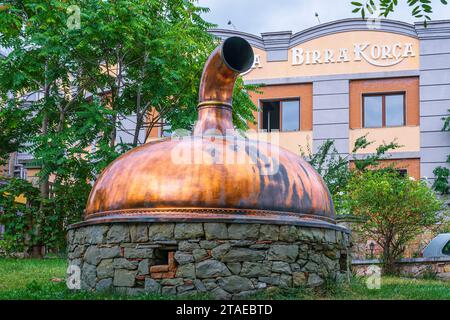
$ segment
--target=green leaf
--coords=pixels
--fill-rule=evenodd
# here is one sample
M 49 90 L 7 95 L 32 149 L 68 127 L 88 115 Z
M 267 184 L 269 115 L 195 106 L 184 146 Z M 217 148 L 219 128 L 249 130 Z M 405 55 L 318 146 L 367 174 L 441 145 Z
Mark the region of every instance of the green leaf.
M 414 16 L 419 13 L 421 9 L 420 6 L 417 6 L 413 9 L 412 14 Z
M 423 8 L 425 12 L 430 13 L 432 12 L 432 8 L 428 5 L 422 5 L 422 9 Z

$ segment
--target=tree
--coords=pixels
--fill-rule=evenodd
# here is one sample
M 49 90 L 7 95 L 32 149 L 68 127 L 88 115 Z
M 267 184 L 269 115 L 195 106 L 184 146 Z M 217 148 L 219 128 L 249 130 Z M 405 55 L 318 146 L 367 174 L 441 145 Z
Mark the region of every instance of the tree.
M 196 6 L 194 0 L 121 0 L 115 1 L 83 0 L 72 6 L 64 0 L 37 1 L 26 0 L 22 1 L 4 1 L 0 11 L 0 45 L 10 49 L 10 53 L 0 61 L 0 103 L 8 108 L 0 114 L 0 122 L 8 129 L 0 133 L 1 139 L 14 142 L 7 150 L 20 150 L 30 152 L 42 165 L 39 175 L 40 202 L 39 209 L 32 218 L 33 240 L 38 255 L 43 242 L 57 244 L 63 232 L 49 240 L 47 236 L 53 228 L 61 230 L 68 224 L 80 220 L 92 182 L 100 171 L 120 154 L 145 141 L 138 135 L 143 131 L 147 133 L 164 122 L 175 128 L 190 128 L 195 120 L 199 81 L 204 62 L 217 43 L 206 29 L 212 26 L 199 16 L 208 9 Z M 250 108 L 256 109 L 246 91 L 253 88 L 240 84 L 235 91 L 234 117 L 236 126 L 245 126 L 245 120 L 254 121 Z M 130 143 L 121 142 L 116 133 L 120 130 L 130 133 Z M 16 130 L 12 126 L 18 122 L 18 115 L 26 120 L 24 127 Z M 135 120 L 131 129 L 124 126 L 125 118 Z M 17 141 L 9 140 L 13 134 Z
M 59 93 L 61 85 L 69 82 L 69 73 L 66 67 L 67 63 L 68 51 L 61 40 L 62 33 L 54 28 L 58 21 L 62 22 L 60 11 L 52 15 L 53 3 L 38 3 L 25 2 L 9 2 L 3 5 L 0 15 L 0 44 L 12 50 L 10 54 L 1 61 L 0 70 L 1 78 L 0 87 L 2 99 L 15 109 L 12 114 L 17 114 L 26 110 L 25 106 L 29 107 L 28 121 L 35 126 L 40 125 L 39 135 L 31 136 L 32 144 L 39 153 L 41 146 L 48 143 L 52 132 L 60 133 L 63 128 L 63 121 L 58 125 L 53 126 L 53 121 L 59 113 L 61 120 L 71 104 L 66 96 Z M 42 158 L 43 168 L 41 176 L 40 191 L 42 199 L 48 199 L 50 186 L 49 179 L 51 172 L 48 168 L 48 163 L 57 160 L 55 158 L 48 161 Z M 30 102 L 29 97 L 38 92 L 43 96 L 35 103 Z M 39 226 L 35 219 L 32 223 L 36 226 L 34 231 L 35 239 L 39 237 Z M 40 210 L 42 216 L 45 210 L 44 201 L 41 201 Z M 36 255 L 39 250 L 39 244 L 36 243 Z M 11 122 L 7 117 L 5 123 Z
M 360 12 L 362 18 L 364 19 L 368 13 L 373 16 L 378 13 L 378 17 L 382 17 L 387 18 L 390 13 L 394 12 L 395 8 L 398 4 L 398 0 L 367 0 L 364 2 L 354 1 L 350 3 L 355 7 L 352 11 L 354 13 Z M 426 27 L 427 21 L 431 20 L 432 8 L 431 0 L 407 0 L 406 2 L 411 9 L 411 15 L 416 18 L 420 19 L 424 19 L 424 23 Z M 446 5 L 448 4 L 448 0 L 440 0 L 440 4 Z M 377 11 L 379 7 L 379 12 Z
M 76 42 L 82 43 L 79 57 L 83 62 L 83 69 L 91 71 L 87 76 L 91 83 L 90 91 L 101 90 L 113 112 L 113 121 L 119 125 L 112 127 L 109 135 L 111 147 L 115 146 L 118 128 L 127 132 L 120 121 L 131 115 L 135 116 L 134 128 L 128 131 L 133 146 L 143 143 L 145 139 L 140 139 L 139 134 L 144 128 L 147 133 L 164 122 L 171 123 L 172 113 L 181 113 L 186 117 L 186 112 L 195 113 L 197 87 L 204 61 L 214 46 L 213 38 L 205 31 L 212 25 L 200 19 L 199 13 L 207 10 L 194 6 L 193 1 L 172 0 L 168 1 L 156 1 L 117 1 L 113 2 L 91 1 L 82 1 L 80 5 L 84 13 L 82 28 L 77 31 Z M 99 70 L 100 64 L 103 70 Z
M 384 273 L 396 273 L 395 263 L 402 255 L 405 249 L 405 244 L 419 234 L 423 232 L 425 228 L 434 225 L 443 218 L 438 215 L 438 211 L 442 208 L 442 204 L 436 197 L 435 193 L 427 187 L 425 182 L 403 177 L 393 170 L 377 171 L 368 170 L 354 174 L 347 185 L 346 196 L 346 201 L 353 215 L 361 218 L 362 222 L 356 227 L 365 236 L 375 240 L 383 250 L 382 256 Z

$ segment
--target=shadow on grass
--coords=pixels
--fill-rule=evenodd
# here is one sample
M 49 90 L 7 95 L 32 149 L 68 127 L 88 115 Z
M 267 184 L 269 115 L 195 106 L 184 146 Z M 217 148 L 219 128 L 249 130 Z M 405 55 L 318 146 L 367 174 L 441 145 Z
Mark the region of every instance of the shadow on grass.
M 189 295 L 177 297 L 173 296 L 158 294 L 153 294 L 149 293 L 136 295 L 127 295 L 115 293 L 109 290 L 97 293 L 78 290 L 71 290 L 67 288 L 65 282 L 53 283 L 49 283 L 42 285 L 33 280 L 32 282 L 28 283 L 25 288 L 17 289 L 4 292 L 0 292 L 0 299 L 9 300 L 179 300 L 183 299 L 194 300 L 204 300 L 211 299 L 210 295 L 203 294 Z

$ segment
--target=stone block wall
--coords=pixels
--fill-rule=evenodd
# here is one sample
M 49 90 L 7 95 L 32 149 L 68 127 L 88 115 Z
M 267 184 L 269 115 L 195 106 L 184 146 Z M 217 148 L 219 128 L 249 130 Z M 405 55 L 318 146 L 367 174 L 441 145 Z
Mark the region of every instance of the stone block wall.
M 400 275 L 408 277 L 419 278 L 432 275 L 441 280 L 450 281 L 450 257 L 438 257 L 436 258 L 408 258 L 400 259 L 397 263 Z M 382 267 L 381 261 L 377 258 L 372 260 L 354 260 L 352 263 L 352 269 L 353 273 L 359 276 L 367 276 L 373 273 L 371 266 L 377 266 Z
M 278 287 L 318 286 L 326 279 L 345 279 L 349 271 L 349 249 L 351 242 L 349 234 L 340 230 L 281 225 L 252 224 L 200 223 L 112 223 L 73 228 L 68 231 L 68 263 L 79 267 L 81 271 L 81 289 L 95 291 L 110 289 L 117 292 L 128 294 L 136 294 L 150 292 L 174 295 L 183 295 L 208 292 L 215 298 L 226 299 L 235 299 L 267 288 Z

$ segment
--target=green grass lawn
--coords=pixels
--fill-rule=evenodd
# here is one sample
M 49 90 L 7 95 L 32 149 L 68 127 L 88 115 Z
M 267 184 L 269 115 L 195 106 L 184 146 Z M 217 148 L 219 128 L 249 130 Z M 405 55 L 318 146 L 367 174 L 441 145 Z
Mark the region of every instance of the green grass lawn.
M 27 259 L 23 260 L 13 259 L 0 259 L 0 299 L 134 299 L 175 299 L 171 297 L 160 295 L 145 295 L 129 297 L 105 293 L 99 294 L 69 291 L 66 287 L 65 282 L 66 259 L 51 259 L 37 260 Z M 349 299 L 353 300 L 366 299 L 450 299 L 450 282 L 444 282 L 436 280 L 421 280 L 393 277 L 383 277 L 380 290 L 370 290 L 366 287 L 364 278 L 353 278 L 350 284 L 343 284 L 339 285 L 329 284 L 320 288 L 312 289 L 304 288 L 300 289 L 278 290 L 261 293 L 249 298 L 258 299 Z M 207 295 L 200 295 L 189 298 L 194 299 L 208 299 Z

